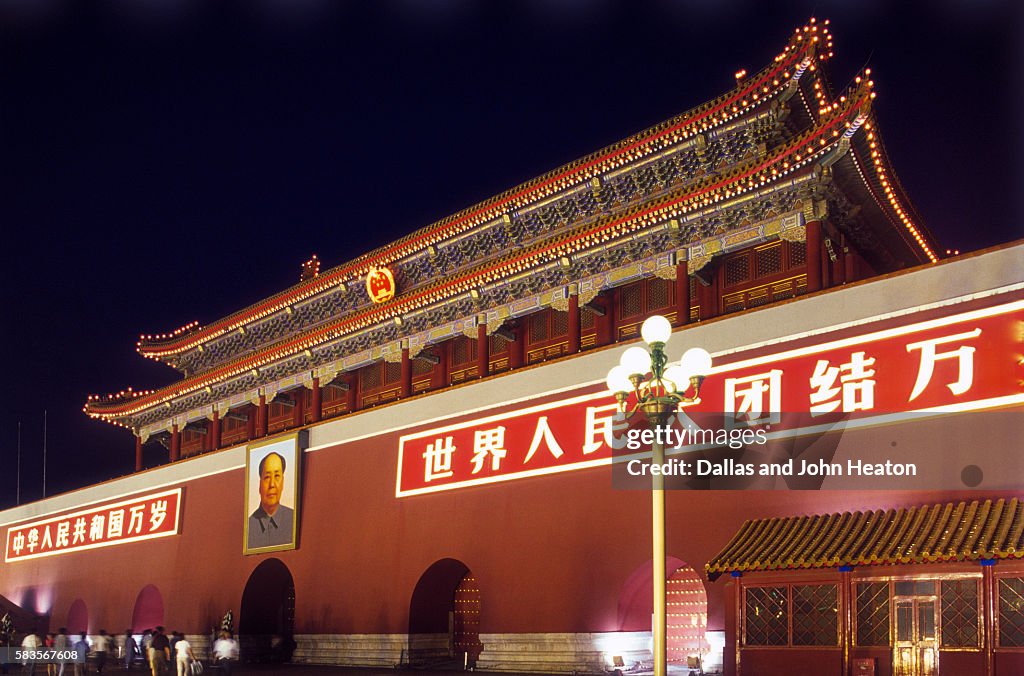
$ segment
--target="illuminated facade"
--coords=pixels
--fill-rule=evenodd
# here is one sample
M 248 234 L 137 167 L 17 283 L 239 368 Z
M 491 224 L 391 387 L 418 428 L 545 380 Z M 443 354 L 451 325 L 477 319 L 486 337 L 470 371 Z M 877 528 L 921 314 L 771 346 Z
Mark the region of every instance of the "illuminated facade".
M 764 449 L 692 449 L 671 456 L 719 467 L 808 464 L 824 469 L 805 477 L 726 471 L 682 478 L 668 499 L 670 660 L 745 674 L 789 673 L 796 665 L 830 664 L 828 673 L 852 674 L 857 659 L 879 658 L 879 674 L 1010 673 L 1024 668 L 1023 601 L 1024 568 L 1014 562 L 1022 537 L 1014 443 L 1020 431 L 1021 245 L 942 261 L 890 169 L 872 112 L 869 72 L 840 96 L 832 93 L 823 69 L 832 47 L 827 26 L 811 22 L 761 73 L 737 75 L 736 89 L 703 105 L 333 269 L 308 261 L 299 284 L 224 319 L 140 339 L 138 352 L 180 370 L 181 381 L 160 390 L 89 398 L 86 414 L 131 429 L 136 439 L 136 474 L 0 514 L 6 547 L 0 594 L 74 631 L 167 625 L 201 639 L 230 607 L 252 655 L 272 633 L 294 636 L 298 661 L 382 665 L 462 661 L 498 671 L 599 671 L 648 659 L 651 603 L 648 494 L 613 484 L 612 401 L 603 377 L 648 314 L 663 313 L 676 328 L 668 352 L 696 344 L 715 354 L 715 366 L 693 411 L 741 413 L 745 425 L 791 432 Z M 246 546 L 246 519 L 281 500 L 296 527 L 272 550 Z M 279 497 L 259 481 L 267 445 L 282 444 L 282 471 L 295 488 Z M 812 529 L 806 516 L 883 509 L 843 550 L 816 546 L 843 542 L 860 516 L 826 516 Z M 945 524 L 971 534 L 949 540 L 940 531 L 909 527 L 942 502 Z M 145 456 L 165 448 L 167 464 L 143 471 Z M 762 522 L 773 538 L 753 537 Z M 850 476 L 852 462 L 872 473 Z

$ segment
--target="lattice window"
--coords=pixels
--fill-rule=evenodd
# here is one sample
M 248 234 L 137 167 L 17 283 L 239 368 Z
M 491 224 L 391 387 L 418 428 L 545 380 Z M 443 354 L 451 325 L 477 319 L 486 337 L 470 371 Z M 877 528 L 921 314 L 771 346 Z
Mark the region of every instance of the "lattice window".
M 1024 578 L 1000 578 L 999 583 L 999 611 L 998 615 L 999 629 L 999 646 L 1004 647 L 1024 647 Z
M 858 646 L 890 646 L 890 602 L 889 585 L 886 581 L 875 583 L 858 583 L 856 589 L 856 616 L 857 622 L 856 641 Z
M 414 359 L 412 362 L 412 372 L 413 376 L 420 376 L 433 372 L 434 364 L 422 359 Z
M 962 580 L 949 580 L 941 582 L 941 599 L 942 647 L 980 647 L 979 628 L 979 600 L 977 579 L 964 579 Z
M 806 245 L 802 242 L 793 242 L 788 245 L 790 267 L 797 267 L 805 265 L 806 261 Z
M 452 366 L 460 365 L 473 362 L 476 358 L 477 354 L 477 345 L 475 340 L 464 336 L 460 336 L 453 339 L 452 344 L 451 360 Z
M 402 372 L 401 362 L 385 362 L 385 384 L 389 384 L 398 382 L 401 380 Z
M 750 280 L 750 260 L 747 252 L 730 258 L 725 261 L 725 286 L 732 286 Z
M 587 310 L 582 310 L 580 313 L 580 324 L 581 330 L 587 330 L 595 328 L 595 319 L 596 315 L 592 312 Z
M 552 311 L 549 313 L 551 317 L 551 321 L 550 325 L 551 329 L 550 337 L 554 338 L 556 337 L 568 335 L 568 312 Z
M 744 619 L 745 620 L 745 645 L 784 646 L 788 644 L 787 587 L 776 587 L 754 588 L 745 589 Z
M 792 587 L 792 646 L 829 646 L 838 645 L 838 593 L 836 585 L 803 585 Z
M 772 246 L 763 248 L 756 250 L 756 273 L 757 277 L 762 277 L 777 273 L 782 271 L 782 246 L 781 242 Z
M 511 342 L 497 335 L 490 335 L 488 338 L 488 349 L 491 356 L 508 350 Z
M 667 308 L 673 302 L 672 293 L 672 284 L 668 281 L 660 278 L 650 279 L 648 285 L 648 295 L 647 312 L 648 314 L 655 310 Z
M 536 343 L 547 339 L 549 335 L 548 328 L 548 320 L 546 312 L 540 312 L 529 316 L 529 325 L 530 343 Z
M 634 283 L 621 287 L 619 291 L 619 301 L 620 317 L 634 317 L 643 313 L 642 294 L 640 283 Z
M 361 378 L 361 387 L 364 389 L 373 389 L 381 386 L 382 382 L 382 371 L 379 364 L 374 364 L 361 370 L 360 374 Z

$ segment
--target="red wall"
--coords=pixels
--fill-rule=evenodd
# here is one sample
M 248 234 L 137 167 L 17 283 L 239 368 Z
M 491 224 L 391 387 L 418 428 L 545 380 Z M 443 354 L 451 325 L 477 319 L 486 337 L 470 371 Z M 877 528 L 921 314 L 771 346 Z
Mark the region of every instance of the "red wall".
M 237 614 L 245 583 L 255 566 L 268 557 L 277 557 L 289 568 L 296 585 L 296 633 L 402 633 L 408 630 L 410 599 L 420 577 L 434 562 L 447 557 L 462 561 L 479 581 L 482 600 L 480 632 L 597 632 L 621 630 L 619 604 L 625 583 L 638 568 L 650 565 L 650 495 L 645 491 L 612 490 L 610 469 L 600 468 L 399 499 L 394 498 L 397 433 L 306 453 L 299 550 L 255 556 L 242 556 L 243 472 L 239 469 L 185 483 L 181 535 L 6 565 L 0 571 L 0 594 L 18 602 L 30 588 L 53 608 L 51 627 L 63 625 L 72 601 L 81 597 L 89 609 L 90 631 L 120 632 L 130 623 L 138 592 L 151 583 L 163 594 L 167 628 L 202 634 L 230 608 Z M 668 553 L 702 572 L 704 564 L 724 546 L 747 518 L 914 504 L 971 496 L 956 493 L 768 491 L 728 492 L 668 492 Z M 724 580 L 709 584 L 709 629 L 724 628 Z

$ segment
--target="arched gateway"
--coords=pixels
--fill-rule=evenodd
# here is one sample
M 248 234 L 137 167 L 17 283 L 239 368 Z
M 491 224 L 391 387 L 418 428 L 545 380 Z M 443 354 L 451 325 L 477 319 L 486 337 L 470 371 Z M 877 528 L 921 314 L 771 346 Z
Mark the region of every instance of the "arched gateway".
M 294 633 L 295 599 L 295 587 L 293 578 L 287 566 L 277 558 L 271 558 L 260 563 L 250 576 L 243 591 L 238 629 L 243 659 L 247 661 L 286 661 L 290 659 Z
M 665 569 L 670 572 L 666 580 L 667 626 L 666 647 L 668 661 L 685 665 L 695 663 L 695 658 L 702 657 L 709 651 L 706 636 L 708 602 L 706 590 L 700 577 L 693 568 L 680 559 L 668 556 Z M 619 627 L 621 631 L 650 631 L 653 608 L 652 587 L 652 567 L 649 561 L 632 572 L 624 585 L 619 604 Z
M 140 634 L 147 629 L 153 629 L 164 624 L 164 605 L 161 592 L 155 585 L 150 584 L 146 586 L 139 592 L 135 604 L 132 617 L 132 633 Z
M 481 601 L 480 591 L 476 579 L 466 565 L 456 559 L 443 559 L 434 563 L 423 573 L 414 590 L 410 604 L 408 663 L 415 666 L 443 665 L 454 660 L 461 664 L 475 665 L 483 648 L 479 638 L 479 624 Z

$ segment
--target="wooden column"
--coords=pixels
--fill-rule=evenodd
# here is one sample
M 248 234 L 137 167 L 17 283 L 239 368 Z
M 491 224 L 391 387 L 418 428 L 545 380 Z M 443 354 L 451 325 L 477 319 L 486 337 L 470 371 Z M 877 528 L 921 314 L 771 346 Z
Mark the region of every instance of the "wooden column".
M 847 281 L 846 277 L 845 258 L 841 241 L 837 244 L 833 243 L 835 248 L 834 253 L 836 260 L 832 262 L 833 278 L 834 285 L 844 285 Z
M 294 391 L 293 399 L 294 403 L 293 412 L 293 426 L 298 427 L 302 426 L 305 422 L 304 418 L 305 408 L 305 387 L 301 387 Z
M 994 567 L 997 561 L 993 559 L 982 559 L 981 563 L 983 575 L 982 582 L 983 646 L 985 658 L 985 676 L 995 676 L 994 645 L 996 640 L 995 629 L 995 613 L 997 612 L 998 602 L 997 596 L 998 592 L 994 575 Z
M 703 282 L 698 281 L 698 296 L 700 308 L 700 318 L 702 321 L 717 316 L 718 312 L 718 300 L 713 277 L 711 284 L 706 286 Z
M 348 378 L 349 389 L 346 392 L 346 406 L 349 413 L 359 410 L 359 379 L 358 370 Z
M 812 221 L 806 224 L 806 242 L 807 292 L 812 293 L 822 289 L 822 258 L 821 221 Z
M 140 435 L 135 435 L 135 471 L 137 472 L 142 470 L 143 466 L 143 443 Z
M 578 289 L 574 283 L 570 288 L 568 300 L 568 344 L 567 348 L 568 354 L 575 354 L 580 351 L 581 341 L 580 315 Z
M 169 460 L 172 462 L 177 461 L 180 457 L 180 449 L 181 435 L 177 424 L 172 425 L 169 454 Z
M 319 422 L 322 418 L 322 394 L 320 386 L 320 382 L 318 377 L 314 377 L 312 381 L 311 406 L 311 418 L 313 422 Z
M 852 668 L 851 658 L 852 644 L 852 608 L 853 604 L 852 587 L 852 566 L 839 566 L 840 579 L 839 592 L 840 632 L 842 653 L 841 658 L 842 662 L 841 675 L 849 676 Z
M 518 319 L 514 330 L 515 338 L 509 346 L 510 369 L 514 369 L 521 368 L 524 363 L 524 350 L 526 326 L 522 319 Z
M 482 315 L 478 318 L 476 343 L 477 353 L 477 373 L 479 378 L 483 378 L 489 376 L 489 341 L 487 333 L 486 317 Z
M 267 436 L 268 426 L 268 406 L 265 395 L 262 392 L 259 396 L 259 402 L 257 410 L 256 423 L 256 432 L 258 439 Z
M 250 403 L 246 409 L 246 424 L 247 436 L 249 440 L 257 438 L 257 425 L 258 407 Z
M 405 341 L 402 341 L 401 356 L 401 368 L 400 397 L 405 398 L 410 396 L 412 391 L 412 366 L 409 349 Z
M 688 269 L 688 261 L 684 260 L 678 263 L 676 267 L 676 276 L 675 283 L 677 326 L 682 326 L 688 324 L 690 319 L 690 279 Z
M 844 267 L 844 278 L 847 283 L 856 281 L 856 263 L 855 256 L 851 248 L 849 243 L 844 235 L 842 239 L 842 263 Z
M 614 302 L 609 294 L 606 292 L 601 294 L 590 304 L 594 307 L 599 307 L 603 310 L 603 314 L 599 312 L 595 318 L 596 339 L 597 345 L 601 346 L 610 344 L 614 342 L 612 322 L 613 320 L 612 314 L 614 309 Z
M 219 411 L 215 409 L 213 415 L 210 426 L 209 443 L 210 449 L 211 451 L 216 450 L 221 446 L 221 427 L 219 415 Z

